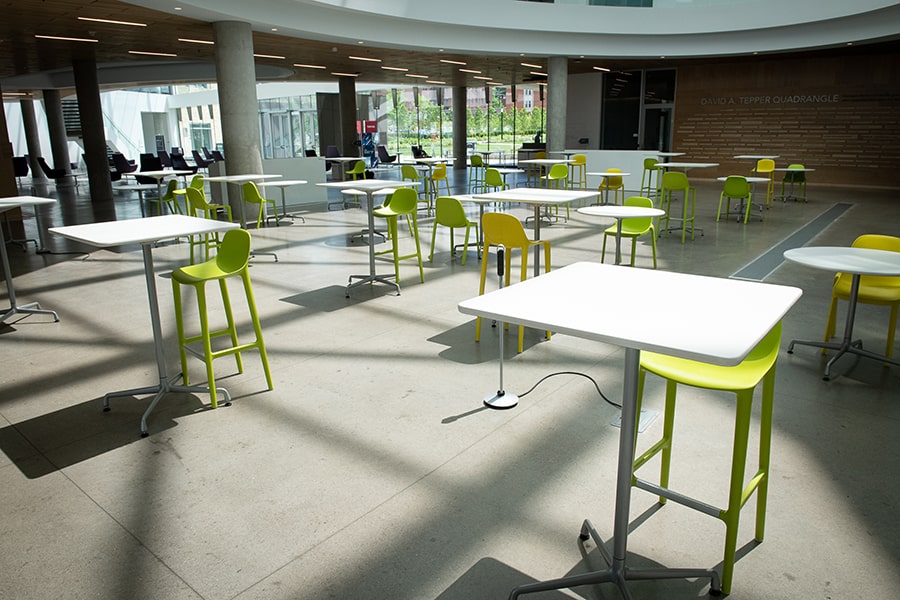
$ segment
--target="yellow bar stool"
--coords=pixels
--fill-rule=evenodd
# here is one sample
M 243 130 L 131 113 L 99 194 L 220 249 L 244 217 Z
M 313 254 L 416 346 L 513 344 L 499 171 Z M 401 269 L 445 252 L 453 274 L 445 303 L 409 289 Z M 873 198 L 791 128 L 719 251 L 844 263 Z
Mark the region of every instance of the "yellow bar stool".
M 611 189 L 613 192 L 613 204 L 619 205 L 619 197 L 620 193 L 624 204 L 625 196 L 625 190 L 624 181 L 622 176 L 605 176 L 598 187 L 598 191 L 604 192 L 606 195 Z M 621 169 L 617 168 L 608 168 L 606 172 L 615 173 L 621 173 Z
M 483 252 L 479 290 L 479 295 L 484 294 L 487 274 L 487 249 L 491 246 L 502 246 L 506 249 L 505 256 L 505 277 L 504 286 L 508 286 L 510 282 L 511 250 L 516 248 L 521 251 L 521 260 L 520 281 L 525 281 L 527 277 L 528 253 L 534 246 L 542 246 L 544 250 L 545 273 L 550 271 L 550 240 L 540 240 L 534 241 L 528 238 L 520 220 L 516 216 L 506 213 L 492 213 L 484 213 L 482 218 Z M 517 351 L 522 353 L 524 345 L 524 326 L 519 326 Z M 475 341 L 480 341 L 481 325 L 481 317 L 477 317 Z M 548 340 L 552 334 L 548 330 L 545 334 Z
M 658 159 L 651 157 L 646 157 L 643 162 L 643 168 L 641 182 L 640 194 L 645 197 L 651 197 L 658 196 L 659 192 L 659 187 L 661 183 L 659 178 L 660 170 L 658 166 Z M 656 179 L 656 185 L 654 185 L 654 175 Z
M 388 229 L 388 236 L 391 240 L 391 249 L 377 252 L 376 255 L 392 253 L 395 270 L 395 277 L 398 284 L 400 281 L 399 260 L 417 258 L 421 282 L 424 283 L 424 273 L 418 231 L 417 213 L 418 195 L 416 191 L 410 188 L 398 188 L 391 196 L 389 202 L 373 210 L 373 216 L 387 219 Z M 416 252 L 408 255 L 399 255 L 398 218 L 399 216 L 406 216 L 410 229 L 415 241 Z
M 638 388 L 638 411 L 640 407 L 647 372 L 666 378 L 666 394 L 662 437 L 633 462 L 633 474 L 655 456 L 661 454 L 660 476 L 658 485 L 633 476 L 633 486 L 658 495 L 661 505 L 670 500 L 724 521 L 726 528 L 722 575 L 722 593 L 729 594 L 732 582 L 739 525 L 740 511 L 752 495 L 756 493 L 756 513 L 755 540 L 761 542 L 764 536 L 769 470 L 776 360 L 778 355 L 782 328 L 779 322 L 739 365 L 733 366 L 721 366 L 644 351 L 641 355 Z M 719 508 L 671 489 L 669 476 L 672 457 L 676 393 L 678 383 L 699 388 L 732 392 L 737 396 L 727 508 Z M 759 425 L 758 469 L 748 480 L 745 476 L 754 389 L 763 381 Z
M 273 384 L 254 297 L 249 276 L 248 262 L 250 255 L 250 233 L 242 229 L 233 229 L 225 233 L 216 256 L 205 262 L 176 269 L 172 273 L 172 281 L 178 342 L 184 384 L 189 386 L 189 373 L 187 363 L 187 351 L 205 361 L 211 404 L 215 409 L 218 405 L 213 364 L 214 359 L 233 354 L 239 372 L 243 372 L 242 352 L 254 349 L 259 351 L 269 391 L 273 389 Z M 255 337 L 253 342 L 243 344 L 239 342 L 227 286 L 227 278 L 241 277 Z M 226 328 L 210 331 L 205 284 L 216 280 L 219 284 L 226 320 Z M 181 288 L 182 284 L 192 286 L 196 292 L 200 325 L 200 334 L 189 336 L 185 334 Z M 224 349 L 212 351 L 212 338 L 229 337 L 232 345 Z M 202 343 L 202 351 L 197 351 L 189 345 L 198 342 Z M 230 398 L 225 391 L 226 401 Z
M 775 161 L 772 159 L 759 159 L 754 171 L 757 175 L 768 178 L 765 203 L 767 207 L 772 204 L 774 197 L 774 177 Z

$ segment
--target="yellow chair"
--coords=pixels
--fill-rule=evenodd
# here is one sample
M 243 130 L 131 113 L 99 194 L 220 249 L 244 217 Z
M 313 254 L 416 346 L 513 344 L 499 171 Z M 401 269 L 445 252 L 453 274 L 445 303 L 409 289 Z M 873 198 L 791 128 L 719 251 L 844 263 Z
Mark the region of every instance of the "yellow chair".
M 722 577 L 722 593 L 729 594 L 732 583 L 739 525 L 740 511 L 752 494 L 756 493 L 756 510 L 755 539 L 760 543 L 764 536 L 769 470 L 776 360 L 778 355 L 782 328 L 779 322 L 739 365 L 733 366 L 721 366 L 668 356 L 646 351 L 641 352 L 638 391 L 638 409 L 639 411 L 647 372 L 666 378 L 666 394 L 662 437 L 634 460 L 632 485 L 658 495 L 661 505 L 668 499 L 723 521 L 726 527 Z M 726 508 L 720 508 L 672 490 L 669 477 L 673 448 L 676 392 L 678 383 L 704 389 L 732 392 L 736 395 L 735 419 L 730 476 Z M 762 380 L 761 408 L 759 424 L 758 468 L 749 479 L 745 477 L 754 390 Z M 636 477 L 635 472 L 652 458 L 661 452 L 660 483 L 656 484 Z
M 372 211 L 375 217 L 386 218 L 388 226 L 388 236 L 391 240 L 391 249 L 377 252 L 376 255 L 392 253 L 395 270 L 395 277 L 398 285 L 400 281 L 399 261 L 411 258 L 417 258 L 421 282 L 424 283 L 424 273 L 418 232 L 417 213 L 418 198 L 415 190 L 408 188 L 400 188 L 395 190 L 386 203 Z M 406 216 L 410 226 L 411 232 L 415 240 L 416 252 L 408 255 L 399 255 L 398 218 L 399 216 Z
M 475 193 L 483 191 L 485 175 L 485 166 L 482 155 L 473 154 L 470 158 L 469 173 L 469 193 Z
M 242 352 L 253 349 L 259 351 L 269 391 L 274 388 L 249 275 L 248 263 L 250 255 L 250 233 L 242 229 L 233 229 L 225 233 L 216 256 L 205 262 L 176 269 L 172 273 L 172 281 L 178 342 L 184 384 L 189 386 L 189 374 L 187 360 L 188 351 L 202 359 L 205 363 L 212 408 L 218 407 L 213 364 L 214 359 L 225 356 L 234 355 L 238 372 L 243 372 Z M 255 335 L 254 342 L 240 344 L 238 337 L 226 280 L 232 277 L 241 277 L 250 317 Z M 182 285 L 192 286 L 196 293 L 201 331 L 198 335 L 186 336 L 185 332 L 181 290 Z M 222 329 L 210 331 L 205 284 L 214 281 L 218 281 L 227 325 Z M 212 338 L 230 337 L 231 347 L 212 351 Z M 202 342 L 202 352 L 193 350 L 189 345 L 198 342 Z
M 440 192 L 440 186 L 442 182 L 446 191 L 446 195 L 450 197 L 451 193 L 447 173 L 447 164 L 435 164 L 431 174 L 429 186 L 431 196 L 437 196 Z M 429 214 L 431 214 L 431 206 L 429 206 Z
M 900 298 L 900 277 L 861 275 L 857 299 L 858 303 L 890 307 L 885 356 L 892 357 Z M 852 279 L 852 274 L 837 273 L 834 278 L 831 302 L 827 322 L 824 341 L 828 341 L 835 335 L 838 300 L 849 301 Z M 852 247 L 869 248 L 896 252 L 900 252 L 900 237 L 875 234 L 865 234 L 860 236 L 852 243 Z
M 750 184 L 744 176 L 728 176 L 725 181 L 720 197 L 717 213 L 716 221 L 719 222 L 722 212 L 723 199 L 725 202 L 725 215 L 727 220 L 730 213 L 730 204 L 732 199 L 741 201 L 744 205 L 744 223 L 746 224 L 749 220 L 752 204 L 752 193 Z
M 353 167 L 345 172 L 345 180 L 352 180 L 365 179 L 366 166 L 364 161 L 361 160 L 354 163 Z
M 438 225 L 450 228 L 450 242 L 451 254 L 455 255 L 457 245 L 454 244 L 454 229 L 465 227 L 465 234 L 461 264 L 465 265 L 468 252 L 470 229 L 474 227 L 475 231 L 475 239 L 474 244 L 478 247 L 478 223 L 469 220 L 461 203 L 457 198 L 449 197 L 437 197 L 435 205 L 435 216 L 432 234 L 429 261 L 433 261 L 436 234 Z
M 224 214 L 229 222 L 233 221 L 231 207 L 227 205 L 213 204 L 208 203 L 202 188 L 189 187 L 185 191 L 188 210 L 188 215 L 209 219 L 217 220 L 221 214 Z M 199 236 L 190 236 L 189 241 L 190 263 L 194 265 L 194 248 L 199 245 L 204 251 L 204 260 L 210 260 L 210 250 L 219 247 L 221 241 L 218 232 Z
M 774 195 L 774 175 L 775 163 L 773 159 L 759 159 L 753 172 L 762 177 L 767 177 L 769 180 L 767 184 L 765 203 L 767 207 L 771 205 Z
M 532 185 L 537 186 L 543 173 L 543 165 L 527 165 L 526 173 L 528 185 Z M 546 151 L 539 151 L 534 153 L 533 159 L 538 160 L 547 158 L 547 154 Z
M 487 252 L 488 247 L 501 245 L 505 247 L 505 281 L 504 285 L 508 286 L 510 282 L 511 250 L 516 249 L 521 250 L 521 262 L 520 281 L 524 281 L 527 277 L 528 256 L 530 249 L 536 246 L 543 246 L 544 254 L 545 272 L 550 272 L 550 242 L 546 240 L 533 241 L 527 237 L 521 222 L 517 217 L 506 213 L 485 213 L 482 218 L 483 252 Z M 484 294 L 487 275 L 487 256 L 483 256 L 482 261 L 479 290 L 479 294 Z M 518 352 L 522 352 L 524 344 L 524 326 L 519 326 L 518 337 Z M 480 341 L 481 320 L 479 316 L 476 320 L 476 342 Z M 549 340 L 550 334 L 549 330 L 546 334 Z
M 258 205 L 257 221 L 256 225 L 258 229 L 271 218 L 275 219 L 277 224 L 279 220 L 276 204 L 274 200 L 267 199 L 262 197 L 255 183 L 251 181 L 243 184 L 242 188 L 243 194 L 243 199 L 246 203 Z M 275 217 L 267 216 L 267 205 L 271 205 Z
M 682 243 L 684 243 L 688 224 L 690 223 L 691 233 L 691 239 L 694 240 L 695 231 L 699 230 L 702 236 L 702 230 L 694 227 L 695 202 L 696 190 L 690 185 L 687 177 L 684 173 L 675 171 L 668 171 L 663 173 L 661 191 L 662 203 L 661 207 L 666 213 L 660 218 L 660 232 L 670 232 L 669 224 L 671 219 L 681 222 Z M 672 196 L 677 193 L 683 193 L 682 217 L 673 217 L 671 213 Z M 665 221 L 665 227 L 662 226 L 662 221 Z
M 658 166 L 658 159 L 651 157 L 646 157 L 643 162 L 643 167 L 640 192 L 644 197 L 650 197 L 658 194 L 660 185 L 659 176 L 660 170 Z M 656 185 L 654 185 L 654 175 L 656 179 Z
M 656 233 L 652 217 L 631 217 L 622 219 L 621 228 L 621 238 L 631 238 L 631 256 L 630 265 L 635 266 L 636 246 L 636 239 L 649 233 L 652 245 L 653 269 L 657 269 L 657 260 Z M 637 196 L 626 198 L 624 205 L 653 208 L 653 203 L 650 198 Z M 604 231 L 603 244 L 600 261 L 604 263 L 607 238 L 611 236 L 615 239 L 618 232 L 618 224 L 609 227 Z
M 585 154 L 574 154 L 571 158 L 571 162 L 570 166 L 572 171 L 571 185 L 573 189 L 587 189 L 586 168 L 586 162 L 587 158 Z
M 806 202 L 806 172 L 799 169 L 805 169 L 804 165 L 800 164 L 790 164 L 782 179 L 781 188 L 781 197 L 784 203 L 788 197 L 785 193 L 785 184 L 791 184 L 791 195 L 796 199 L 801 199 Z M 801 194 L 794 195 L 794 193 L 798 187 Z
M 619 205 L 619 194 L 621 194 L 623 203 L 625 198 L 625 190 L 624 181 L 622 176 L 605 176 L 598 188 L 598 190 L 604 193 L 604 202 L 608 197 L 608 192 L 613 190 L 613 204 Z M 609 168 L 605 171 L 615 173 L 622 173 L 621 169 L 617 168 Z

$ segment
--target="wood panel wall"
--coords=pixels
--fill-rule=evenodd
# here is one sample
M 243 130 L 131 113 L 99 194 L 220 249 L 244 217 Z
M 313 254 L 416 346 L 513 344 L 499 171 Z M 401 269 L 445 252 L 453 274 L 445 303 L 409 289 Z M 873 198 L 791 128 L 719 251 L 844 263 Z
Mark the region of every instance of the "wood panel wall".
M 819 183 L 900 188 L 900 56 L 889 51 L 862 54 L 811 58 L 763 58 L 752 61 L 719 62 L 678 67 L 672 149 L 686 153 L 685 160 L 721 163 L 717 170 L 706 169 L 691 174 L 704 178 L 732 174 L 748 174 L 752 161 L 732 159 L 735 154 L 776 154 L 778 168 L 797 162 L 817 170 L 809 176 L 810 185 Z

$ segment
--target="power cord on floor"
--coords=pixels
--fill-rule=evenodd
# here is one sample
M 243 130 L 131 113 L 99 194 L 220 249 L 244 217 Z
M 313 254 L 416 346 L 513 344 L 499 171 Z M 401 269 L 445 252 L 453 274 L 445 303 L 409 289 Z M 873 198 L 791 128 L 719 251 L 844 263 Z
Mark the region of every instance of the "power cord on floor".
M 538 386 L 548 378 L 560 375 L 574 375 L 584 377 L 590 380 L 594 384 L 595 388 L 602 399 L 607 403 L 617 408 L 622 409 L 621 405 L 614 402 L 605 396 L 596 380 L 584 373 L 569 371 L 562 371 L 549 374 L 543 377 L 534 384 L 530 389 L 523 393 L 518 394 L 519 399 L 523 397 L 535 390 Z

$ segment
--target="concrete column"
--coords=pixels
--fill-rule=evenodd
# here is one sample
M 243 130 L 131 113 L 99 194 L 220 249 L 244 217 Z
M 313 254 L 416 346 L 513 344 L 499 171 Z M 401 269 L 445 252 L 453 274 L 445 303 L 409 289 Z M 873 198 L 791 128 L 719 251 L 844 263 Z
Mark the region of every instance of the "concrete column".
M 49 136 L 51 145 L 51 155 L 50 160 L 45 160 L 51 168 L 65 169 L 67 177 L 56 180 L 57 186 L 69 187 L 74 185 L 74 181 L 71 175 L 71 170 L 67 136 L 59 91 L 54 89 L 48 89 L 42 91 L 45 112 L 47 120 Z
M 343 156 L 361 156 L 361 148 L 355 144 L 358 140 L 357 129 L 357 107 L 355 85 L 355 77 L 339 77 L 339 99 L 341 128 L 339 149 Z
M 550 57 L 548 61 L 547 110 L 547 151 L 562 151 L 565 147 L 566 130 L 568 59 L 564 57 Z
M 107 147 L 96 61 L 94 58 L 73 59 L 73 72 L 78 103 L 84 149 L 84 157 L 87 169 L 91 199 L 92 203 L 113 203 L 113 196 L 107 152 Z
M 467 88 L 464 86 L 457 86 L 452 89 L 453 137 L 454 159 L 454 169 L 459 170 L 465 170 L 468 165 L 467 149 L 466 145 L 467 141 Z
M 262 164 L 258 116 L 259 112 L 257 95 L 251 24 L 242 22 L 223 21 L 213 23 L 216 72 L 226 170 L 228 175 L 262 173 Z M 230 202 L 236 214 L 240 214 L 240 208 L 235 206 L 241 200 L 239 195 L 232 194 Z
M 39 185 L 47 183 L 47 179 L 38 163 L 37 158 L 42 156 L 42 151 L 38 132 L 34 107 L 34 102 L 32 98 L 24 98 L 20 100 L 20 106 L 22 117 L 30 170 L 32 182 Z

